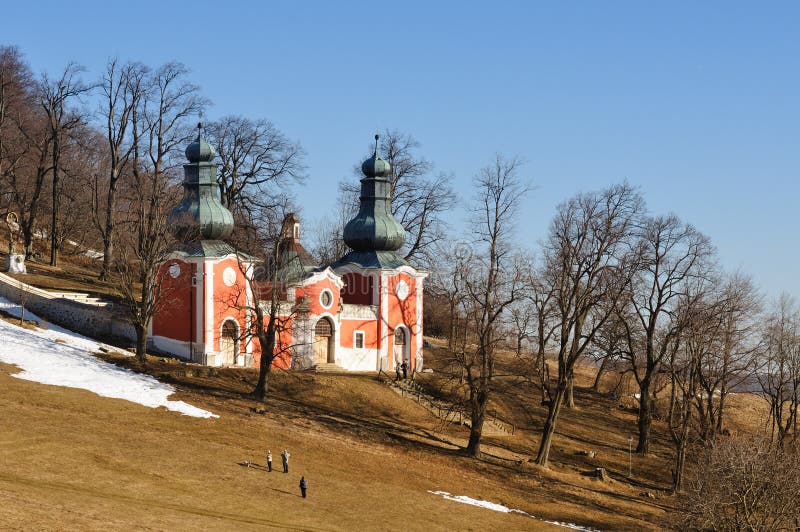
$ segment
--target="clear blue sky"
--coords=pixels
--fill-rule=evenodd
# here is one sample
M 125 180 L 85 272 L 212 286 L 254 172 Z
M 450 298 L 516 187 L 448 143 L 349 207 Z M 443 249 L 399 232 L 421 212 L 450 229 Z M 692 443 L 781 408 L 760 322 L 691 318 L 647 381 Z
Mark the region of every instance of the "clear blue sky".
M 351 176 L 353 165 L 360 162 L 375 130 L 389 128 L 414 134 L 438 170 L 455 173 L 457 188 L 468 198 L 471 177 L 498 152 L 525 159 L 524 174 L 538 187 L 528 200 L 519 231 L 520 242 L 533 247 L 543 235 L 558 203 L 578 191 L 596 189 L 624 179 L 640 187 L 653 213 L 674 212 L 711 236 L 726 267 L 751 273 L 770 296 L 784 289 L 800 298 L 798 234 L 800 190 L 800 2 L 588 2 L 212 2 L 17 2 L 4 6 L 0 43 L 20 45 L 35 70 L 57 72 L 72 59 L 98 74 L 109 56 L 140 60 L 154 66 L 169 60 L 182 61 L 214 105 L 208 115 L 238 114 L 269 119 L 308 150 L 309 181 L 298 191 L 307 219 L 330 212 L 339 178 Z

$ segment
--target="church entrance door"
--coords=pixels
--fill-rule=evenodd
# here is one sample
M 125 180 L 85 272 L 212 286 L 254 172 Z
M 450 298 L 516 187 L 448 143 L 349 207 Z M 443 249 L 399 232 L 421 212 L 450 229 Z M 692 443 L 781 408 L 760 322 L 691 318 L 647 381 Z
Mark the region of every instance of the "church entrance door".
M 315 327 L 314 342 L 314 360 L 315 364 L 334 363 L 334 341 L 333 326 L 331 322 L 328 318 L 321 318 L 317 323 Z
M 406 329 L 400 326 L 394 330 L 394 357 L 395 363 L 409 362 L 409 358 L 407 346 L 408 346 L 408 335 Z
M 222 365 L 227 366 L 234 365 L 238 354 L 238 338 L 237 325 L 231 320 L 226 320 L 223 325 L 220 342 L 222 357 Z

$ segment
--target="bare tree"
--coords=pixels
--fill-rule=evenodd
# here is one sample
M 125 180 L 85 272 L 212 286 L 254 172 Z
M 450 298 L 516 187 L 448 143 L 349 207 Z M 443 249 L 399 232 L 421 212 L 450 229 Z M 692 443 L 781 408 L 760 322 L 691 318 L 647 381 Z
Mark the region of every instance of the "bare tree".
M 284 186 L 302 181 L 305 177 L 304 152 L 299 143 L 291 141 L 271 123 L 263 119 L 254 121 L 240 116 L 227 116 L 208 124 L 207 134 L 221 161 L 220 170 L 217 177 L 222 203 L 240 220 L 260 219 L 262 210 L 274 210 L 280 206 Z
M 766 320 L 764 336 L 763 368 L 757 373 L 761 389 L 769 402 L 772 439 L 777 439 L 779 446 L 783 446 L 791 435 L 793 440 L 797 437 L 798 411 L 800 407 L 800 312 L 793 298 L 786 294 L 782 294 L 775 308 Z
M 783 530 L 797 530 L 800 526 L 800 499 L 796 496 L 800 488 L 800 453 L 793 449 L 772 448 L 769 443 L 758 439 L 722 439 L 706 450 L 679 500 L 678 510 L 670 515 L 671 525 L 678 530 L 750 531 Z
M 125 297 L 137 336 L 137 358 L 145 362 L 148 329 L 153 317 L 169 300 L 163 287 L 161 265 L 173 247 L 167 225 L 167 216 L 178 197 L 177 190 L 169 186 L 182 147 L 191 139 L 194 132 L 188 121 L 205 107 L 206 101 L 200 97 L 198 87 L 186 81 L 187 70 L 182 64 L 169 63 L 150 74 L 146 92 L 138 105 L 131 110 L 131 140 L 133 147 L 131 158 L 132 182 L 130 204 L 124 209 L 132 216 L 127 225 L 128 242 L 117 263 L 120 289 Z
M 642 211 L 642 199 L 631 186 L 625 184 L 614 186 L 599 193 L 579 194 L 560 206 L 559 211 L 551 225 L 545 247 L 546 272 L 543 281 L 548 284 L 553 293 L 558 324 L 558 374 L 556 380 L 548 383 L 550 399 L 537 456 L 536 463 L 543 466 L 547 465 L 555 427 L 576 363 L 594 339 L 597 333 L 613 313 L 625 291 L 637 258 L 630 241 L 633 226 Z
M 147 91 L 147 67 L 139 63 L 131 62 L 120 64 L 118 59 L 113 58 L 106 64 L 106 70 L 100 83 L 103 95 L 101 109 L 105 124 L 105 129 L 108 146 L 108 170 L 104 219 L 100 220 L 100 201 L 96 202 L 97 225 L 103 237 L 103 262 L 100 278 L 107 281 L 114 255 L 114 243 L 116 226 L 118 183 L 133 153 L 134 145 L 130 137 L 130 124 L 136 108 L 141 106 L 141 101 Z
M 51 169 L 50 147 L 51 141 L 45 118 L 40 110 L 37 97 L 37 88 L 29 67 L 24 61 L 18 49 L 14 47 L 2 47 L 0 51 L 0 178 L 7 195 L 4 199 L 8 206 L 19 213 L 26 257 L 30 258 L 33 253 L 33 239 L 40 213 L 45 180 Z
M 453 254 L 461 259 L 455 261 L 451 271 L 442 284 L 450 288 L 445 290 L 451 297 L 450 363 L 457 368 L 466 396 L 465 405 L 470 417 L 470 436 L 465 451 L 470 456 L 479 457 L 487 404 L 495 388 L 495 372 L 496 350 L 501 339 L 500 331 L 510 307 L 523 296 L 523 270 L 513 254 L 514 247 L 510 241 L 517 213 L 528 187 L 518 176 L 520 162 L 517 158 L 506 159 L 498 154 L 492 165 L 482 169 L 474 179 L 475 194 L 472 223 L 475 240 L 475 253 L 468 256 L 456 250 Z
M 81 80 L 80 75 L 85 69 L 74 63 L 69 63 L 58 79 L 51 79 L 47 74 L 43 75 L 40 82 L 39 97 L 40 104 L 46 115 L 50 136 L 52 160 L 52 192 L 50 238 L 50 265 L 55 266 L 58 262 L 59 240 L 58 230 L 59 222 L 60 188 L 60 158 L 62 154 L 63 135 L 79 125 L 85 118 L 69 107 L 72 103 L 93 88 Z
M 663 217 L 649 217 L 644 220 L 639 235 L 641 254 L 638 270 L 631 280 L 629 293 L 633 320 L 627 323 L 629 344 L 628 353 L 632 370 L 639 387 L 638 441 L 636 449 L 638 453 L 648 453 L 654 404 L 653 397 L 654 380 L 673 340 L 680 332 L 679 323 L 674 314 L 674 305 L 685 291 L 687 283 L 704 276 L 713 251 L 709 240 L 690 225 L 684 224 L 674 215 Z
M 675 305 L 675 319 L 681 321 L 680 334 L 671 338 L 671 343 L 667 347 L 667 356 L 666 365 L 669 372 L 669 412 L 667 418 L 670 436 L 675 449 L 675 459 L 673 471 L 673 491 L 677 492 L 682 487 L 688 448 L 692 440 L 692 429 L 695 424 L 695 403 L 700 387 L 699 373 L 705 360 L 714 354 L 717 343 L 717 325 L 715 304 L 688 293 L 679 298 Z
M 705 323 L 714 328 L 708 333 L 713 339 L 715 348 L 707 350 L 707 355 L 698 360 L 697 374 L 699 390 L 695 398 L 701 439 L 711 443 L 724 429 L 726 401 L 731 390 L 747 384 L 753 377 L 759 366 L 760 342 L 758 331 L 760 324 L 760 297 L 750 278 L 737 273 L 715 281 L 718 287 L 711 295 L 711 302 L 704 305 L 713 309 L 707 313 Z

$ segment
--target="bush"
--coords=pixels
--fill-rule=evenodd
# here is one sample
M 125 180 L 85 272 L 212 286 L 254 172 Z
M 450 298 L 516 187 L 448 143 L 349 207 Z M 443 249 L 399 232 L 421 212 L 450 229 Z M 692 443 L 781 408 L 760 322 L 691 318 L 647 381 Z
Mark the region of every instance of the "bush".
M 701 455 L 696 467 L 692 468 L 685 490 L 679 497 L 679 508 L 674 517 L 673 527 L 680 530 L 750 531 L 773 530 L 797 530 L 800 524 L 800 452 L 788 448 L 780 449 L 772 446 L 768 440 L 743 438 L 718 440 L 716 444 Z

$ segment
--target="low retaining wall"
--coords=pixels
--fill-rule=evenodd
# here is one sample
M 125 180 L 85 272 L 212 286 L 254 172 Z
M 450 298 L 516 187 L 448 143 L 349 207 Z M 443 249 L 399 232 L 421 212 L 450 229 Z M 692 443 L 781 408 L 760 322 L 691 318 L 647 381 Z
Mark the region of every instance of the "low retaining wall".
M 0 273 L 0 296 L 18 304 L 24 305 L 26 309 L 59 326 L 96 338 L 114 338 L 135 341 L 136 335 L 133 326 L 126 320 L 103 308 L 85 304 L 59 297 L 45 290 L 40 289 L 19 281 L 7 275 Z

